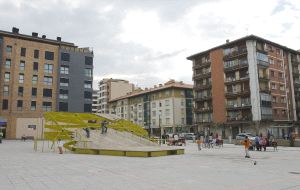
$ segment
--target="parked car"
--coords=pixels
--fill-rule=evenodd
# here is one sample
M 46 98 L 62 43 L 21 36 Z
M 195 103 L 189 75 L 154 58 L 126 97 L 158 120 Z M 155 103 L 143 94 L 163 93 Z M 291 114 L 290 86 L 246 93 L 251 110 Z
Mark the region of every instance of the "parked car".
M 255 136 L 250 133 L 240 133 L 236 136 L 236 140 L 245 140 L 246 135 L 250 141 L 255 142 Z
M 188 133 L 184 134 L 185 141 L 186 140 L 195 140 L 196 139 L 196 135 L 195 137 L 194 133 Z

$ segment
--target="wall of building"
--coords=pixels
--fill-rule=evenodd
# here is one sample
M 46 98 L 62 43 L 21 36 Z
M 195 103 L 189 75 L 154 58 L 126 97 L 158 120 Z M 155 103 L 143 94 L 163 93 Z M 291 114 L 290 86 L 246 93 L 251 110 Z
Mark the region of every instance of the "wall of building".
M 92 107 L 92 96 L 89 100 L 84 98 L 84 91 L 92 93 L 93 89 L 92 88 L 86 89 L 88 88 L 84 88 L 84 81 L 93 81 L 93 79 L 94 78 L 85 76 L 85 70 L 86 68 L 93 69 L 93 65 L 86 65 L 85 62 L 85 57 L 93 57 L 93 56 L 92 52 L 84 52 L 68 50 L 64 49 L 60 49 L 59 54 L 59 65 L 65 65 L 69 66 L 69 73 L 68 75 L 60 74 L 60 72 L 58 72 L 58 79 L 61 78 L 67 78 L 69 79 L 69 83 L 68 87 L 60 86 L 59 85 L 59 79 L 57 83 L 59 87 L 59 89 L 64 89 L 68 90 L 68 100 L 59 99 L 59 93 L 57 94 L 57 98 L 58 98 L 60 102 L 67 102 L 68 104 L 68 111 L 71 112 L 84 112 L 84 104 L 89 104 L 91 109 Z M 61 53 L 68 53 L 70 56 L 70 61 L 61 61 Z M 59 101 L 57 104 L 57 110 L 59 107 Z
M 16 118 L 16 138 L 19 139 L 24 135 L 27 137 L 33 137 L 39 139 L 41 139 L 43 130 L 42 127 L 44 123 L 42 122 L 44 122 L 42 118 Z
M 128 94 L 126 93 L 129 93 L 133 91 L 133 84 L 127 83 L 129 82 L 119 81 L 114 81 L 110 82 L 110 88 L 109 93 L 110 91 L 109 98 L 111 100 L 112 100 L 119 97 L 126 95 Z

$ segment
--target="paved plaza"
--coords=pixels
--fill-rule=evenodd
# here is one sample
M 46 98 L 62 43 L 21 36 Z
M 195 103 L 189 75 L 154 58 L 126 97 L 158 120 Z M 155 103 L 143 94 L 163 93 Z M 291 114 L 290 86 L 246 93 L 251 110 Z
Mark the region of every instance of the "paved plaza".
M 178 189 L 182 190 L 197 189 L 226 190 L 300 190 L 300 148 L 295 148 L 279 147 L 278 153 L 270 150 L 266 152 L 250 152 L 258 164 L 254 165 L 252 160 L 243 158 L 244 154 L 242 146 L 228 145 L 224 145 L 224 148 L 206 149 L 198 151 L 196 145 L 191 143 L 185 147 L 186 153 L 181 155 L 151 158 L 137 158 L 91 155 L 81 155 L 69 153 L 61 155 L 46 150 L 45 152 L 35 152 L 33 149 L 33 142 L 9 141 L 4 141 L 0 146 L 0 190 L 42 190 L 46 189 L 57 190 L 98 190 L 107 189 L 118 190 L 158 189 L 171 190 Z

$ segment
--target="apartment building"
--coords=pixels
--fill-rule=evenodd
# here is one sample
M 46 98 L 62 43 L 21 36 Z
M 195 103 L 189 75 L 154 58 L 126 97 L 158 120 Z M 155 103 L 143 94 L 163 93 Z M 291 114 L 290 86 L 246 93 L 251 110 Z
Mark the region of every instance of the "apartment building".
M 60 36 L 56 40 L 48 39 L 45 34 L 40 37 L 35 31 L 30 35 L 20 34 L 18 28 L 13 28 L 12 32 L 0 31 L 0 87 L 1 91 L 0 98 L 0 115 L 2 127 L 5 132 L 7 138 L 19 138 L 23 135 L 30 136 L 36 136 L 39 128 L 42 124 L 42 113 L 49 111 L 86 112 L 91 112 L 92 104 L 92 88 L 93 52 L 88 48 L 79 48 L 72 43 L 62 41 Z
M 254 134 L 262 133 L 266 134 L 271 133 L 276 136 L 280 137 L 293 131 L 298 132 L 298 123 L 300 116 L 299 97 L 300 93 L 299 72 L 300 65 L 299 52 L 257 36 L 252 35 L 230 42 L 227 40 L 225 44 L 213 48 L 196 54 L 186 58 L 193 62 L 193 70 L 194 92 L 195 95 L 194 104 L 195 123 L 198 127 L 198 131 L 213 132 L 217 132 L 224 137 L 233 136 L 240 132 L 250 132 Z
M 109 78 L 111 79 L 104 79 L 99 82 L 99 107 L 97 112 L 100 113 L 109 113 L 109 111 L 108 104 L 110 100 L 120 97 L 132 92 L 134 89 L 134 84 L 129 83 L 129 81 L 120 79 L 115 79 Z
M 171 80 L 162 85 L 154 86 L 154 88 L 138 89 L 127 95 L 114 99 L 109 102 L 110 113 L 127 120 L 129 120 L 141 126 L 146 129 L 151 130 L 152 134 L 159 135 L 165 131 L 166 133 L 185 132 L 193 131 L 192 120 L 193 119 L 192 108 L 193 93 L 192 88 L 194 86 Z

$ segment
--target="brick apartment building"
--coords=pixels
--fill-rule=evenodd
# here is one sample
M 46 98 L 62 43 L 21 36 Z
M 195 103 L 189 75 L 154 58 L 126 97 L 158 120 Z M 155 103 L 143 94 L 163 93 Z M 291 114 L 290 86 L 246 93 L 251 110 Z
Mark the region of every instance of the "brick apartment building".
M 41 117 L 43 112 L 52 111 L 81 112 L 92 112 L 92 90 L 93 52 L 88 48 L 79 48 L 72 43 L 61 41 L 60 36 L 55 40 L 49 39 L 44 35 L 40 36 L 34 32 L 30 35 L 19 34 L 19 28 L 13 28 L 12 32 L 0 31 L 0 87 L 1 91 L 0 96 L 0 124 L 1 130 L 5 131 L 6 138 L 19 138 L 23 135 L 30 136 L 36 136 L 42 123 Z
M 293 131 L 298 132 L 299 128 L 300 110 L 300 80 L 299 75 L 300 61 L 300 52 L 286 47 L 254 35 L 250 35 L 231 42 L 227 40 L 225 44 L 213 48 L 188 57 L 193 63 L 194 99 L 194 105 L 195 125 L 197 125 L 199 131 L 210 132 L 217 132 L 224 137 L 233 136 L 240 132 L 250 132 L 254 134 L 262 133 L 264 134 L 271 133 L 276 136 L 280 137 Z

